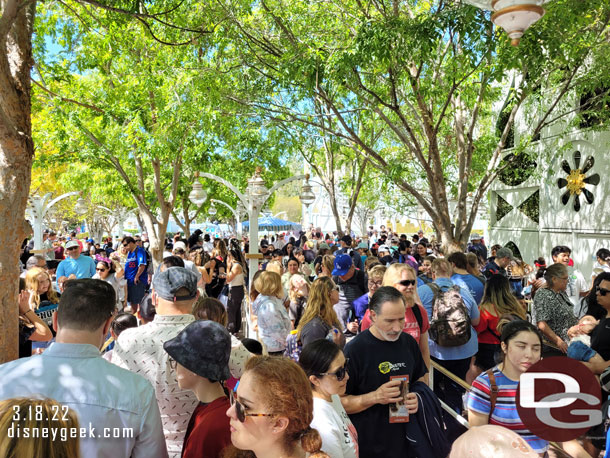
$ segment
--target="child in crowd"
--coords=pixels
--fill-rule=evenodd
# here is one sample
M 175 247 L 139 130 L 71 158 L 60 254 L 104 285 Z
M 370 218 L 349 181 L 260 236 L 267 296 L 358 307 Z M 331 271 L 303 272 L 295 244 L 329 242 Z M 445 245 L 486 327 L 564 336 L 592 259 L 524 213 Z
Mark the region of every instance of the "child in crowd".
M 604 359 L 594 350 L 591 347 L 591 339 L 590 334 L 599 323 L 600 322 L 590 315 L 585 315 L 579 320 L 578 324 L 568 331 L 568 335 L 572 336 L 568 346 L 568 349 L 567 353 L 568 357 L 581 361 L 595 363 L 603 363 Z

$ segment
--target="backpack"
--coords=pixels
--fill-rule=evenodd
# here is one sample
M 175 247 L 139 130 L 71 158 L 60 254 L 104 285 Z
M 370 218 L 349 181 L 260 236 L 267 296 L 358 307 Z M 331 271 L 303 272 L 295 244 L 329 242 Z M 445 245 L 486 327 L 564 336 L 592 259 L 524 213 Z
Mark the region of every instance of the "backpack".
M 446 288 L 441 288 L 435 283 L 429 283 L 428 285 L 434 294 L 432 310 L 432 317 L 430 325 L 429 334 L 430 338 L 440 346 L 447 347 L 454 347 L 466 344 L 471 339 L 471 322 L 467 308 L 464 303 L 460 291 L 460 287 L 456 285 Z
M 289 358 L 298 363 L 302 349 L 302 344 L 300 340 L 297 336 L 299 336 L 295 330 L 288 334 L 286 341 L 286 348 L 284 354 L 284 356 Z
M 152 275 L 153 273 L 153 269 L 152 256 L 148 249 L 144 248 L 143 248 L 145 252 L 146 256 L 146 264 L 147 268 L 146 270 L 148 274 Z

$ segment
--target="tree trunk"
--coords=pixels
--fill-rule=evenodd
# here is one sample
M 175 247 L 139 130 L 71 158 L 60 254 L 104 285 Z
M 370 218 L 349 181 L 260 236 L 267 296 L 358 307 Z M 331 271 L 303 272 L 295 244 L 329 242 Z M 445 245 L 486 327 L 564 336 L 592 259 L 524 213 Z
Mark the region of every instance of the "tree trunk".
M 31 132 L 31 96 L 30 75 L 33 62 L 31 40 L 36 6 L 34 1 L 25 6 L 17 0 L 0 0 L 0 9 L 2 13 L 0 20 L 0 221 L 2 228 L 0 232 L 0 282 L 3 286 L 0 290 L 0 363 L 18 358 L 18 286 L 19 270 L 18 266 L 21 242 L 32 233 L 24 218 L 31 178 L 31 170 L 34 148 Z

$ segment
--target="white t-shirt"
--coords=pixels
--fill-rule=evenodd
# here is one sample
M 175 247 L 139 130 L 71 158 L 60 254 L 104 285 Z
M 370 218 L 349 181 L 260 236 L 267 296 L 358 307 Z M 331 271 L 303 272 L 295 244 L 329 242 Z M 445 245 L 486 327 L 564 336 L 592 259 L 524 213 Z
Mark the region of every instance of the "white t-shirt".
M 597 260 L 593 265 L 591 276 L 591 280 L 592 279 L 598 275 L 603 272 L 610 272 L 610 266 L 604 264 L 604 265 L 600 264 Z
M 578 270 L 572 267 L 568 267 L 568 272 L 569 276 L 568 283 L 566 289 L 566 293 L 570 299 L 574 306 L 574 314 L 579 318 L 582 316 L 580 312 L 581 307 L 580 303 L 581 299 L 580 295 L 581 291 L 589 291 L 589 284 L 585 279 L 583 274 Z
M 194 272 L 197 276 L 198 280 L 202 277 L 202 275 L 199 271 L 195 265 L 193 261 L 188 260 L 184 260 L 185 268 Z
M 358 458 L 358 452 L 357 433 L 342 405 L 338 395 L 331 395 L 332 402 L 325 401 L 324 399 L 314 397 L 313 421 L 310 426 L 318 431 L 322 439 L 322 450 L 333 458 Z

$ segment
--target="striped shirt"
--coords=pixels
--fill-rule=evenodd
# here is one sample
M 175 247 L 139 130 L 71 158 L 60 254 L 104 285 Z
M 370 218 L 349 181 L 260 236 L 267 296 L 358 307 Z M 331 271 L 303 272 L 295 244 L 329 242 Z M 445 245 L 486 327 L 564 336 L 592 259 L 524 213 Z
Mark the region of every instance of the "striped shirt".
M 545 452 L 548 448 L 548 442 L 534 435 L 527 429 L 526 429 L 519 416 L 516 405 L 516 395 L 519 382 L 509 379 L 497 366 L 493 368 L 493 372 L 498 390 L 495 407 L 489 419 L 489 424 L 497 425 L 505 427 L 520 435 L 537 453 Z M 488 375 L 485 371 L 475 379 L 468 397 L 467 405 L 469 410 L 485 415 L 490 415 L 491 399 L 490 394 L 491 390 L 491 386 Z

